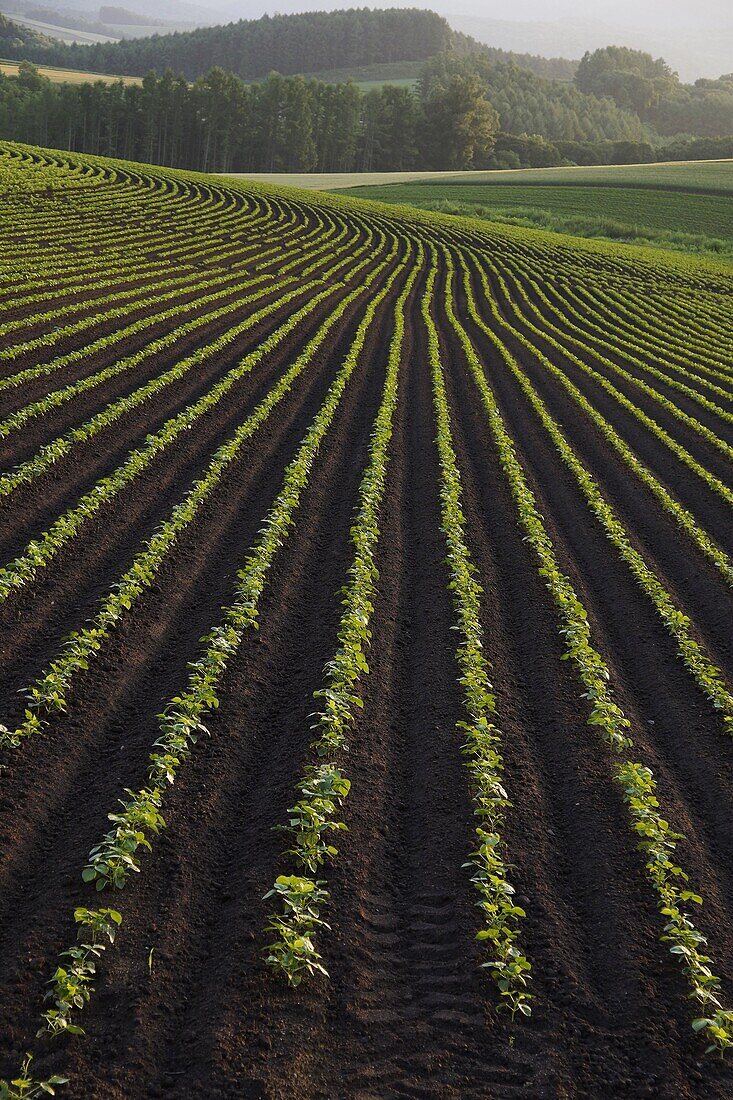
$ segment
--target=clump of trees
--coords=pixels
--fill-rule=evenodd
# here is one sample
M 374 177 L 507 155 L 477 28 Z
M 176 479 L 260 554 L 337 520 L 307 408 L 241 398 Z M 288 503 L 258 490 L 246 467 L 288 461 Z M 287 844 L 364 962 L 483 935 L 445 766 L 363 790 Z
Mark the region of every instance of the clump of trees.
M 433 83 L 442 83 L 454 76 L 477 78 L 484 95 L 497 113 L 501 130 L 507 133 L 540 135 L 548 141 L 563 140 L 587 141 L 616 140 L 642 141 L 648 136 L 638 115 L 620 107 L 609 98 L 584 93 L 571 83 L 545 79 L 511 62 L 493 60 L 482 53 L 459 57 L 450 52 L 427 60 L 423 67 L 420 85 L 423 98 Z
M 609 46 L 592 52 L 586 52 L 579 64 L 574 80 L 576 87 L 585 93 L 611 97 L 618 106 L 635 112 L 641 117 L 648 117 L 650 111 L 673 92 L 678 82 L 677 76 L 662 58 L 654 59 L 650 54 L 626 47 Z
M 459 169 L 483 165 L 492 150 L 499 125 L 499 116 L 486 97 L 484 88 L 478 75 L 469 71 L 461 71 L 455 66 L 445 66 L 441 71 L 425 74 L 421 81 L 421 122 L 424 136 L 422 145 L 425 168 Z
M 584 55 L 576 71 L 574 82 L 579 90 L 592 95 L 610 97 L 619 107 L 633 111 L 654 131 L 660 135 L 688 134 L 703 137 L 717 137 L 733 133 L 733 74 L 725 75 L 716 80 L 700 79 L 693 85 L 684 85 L 662 58 L 654 59 L 649 53 L 624 47 L 609 46 Z
M 35 50 L 52 49 L 55 44 L 52 40 L 31 29 L 13 22 L 0 13 L 0 55 L 4 58 L 26 58 Z

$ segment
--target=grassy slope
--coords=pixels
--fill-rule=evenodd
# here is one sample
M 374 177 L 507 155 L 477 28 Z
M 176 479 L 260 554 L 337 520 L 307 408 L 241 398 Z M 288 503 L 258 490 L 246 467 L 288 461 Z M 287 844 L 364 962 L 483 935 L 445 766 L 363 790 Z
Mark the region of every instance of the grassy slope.
M 26 16 L 13 13 L 8 16 L 13 22 L 29 28 L 50 38 L 69 43 L 88 44 L 114 42 L 118 40 L 111 36 L 94 32 L 71 28 L 39 21 Z
M 567 184 L 572 183 L 608 186 L 629 186 L 729 193 L 733 191 L 733 160 L 705 160 L 668 162 L 649 164 L 543 168 L 463 173 L 453 173 L 454 182 L 469 184 L 485 183 L 516 184 Z
M 397 171 L 395 172 L 349 173 L 232 173 L 229 178 L 237 178 L 253 180 L 265 184 L 283 185 L 297 188 L 304 191 L 316 190 L 323 191 L 341 191 L 346 194 L 352 192 L 358 197 L 378 199 L 378 195 L 370 192 L 380 190 L 386 185 L 407 182 L 423 179 L 427 181 L 442 180 L 452 180 L 456 173 Z
M 362 196 L 436 209 L 438 203 L 463 204 L 480 208 L 480 214 L 488 213 L 494 208 L 509 212 L 534 208 L 566 216 L 595 217 L 600 216 L 632 226 L 651 229 L 697 233 L 713 237 L 720 236 L 733 240 L 733 203 L 729 196 L 628 187 L 599 187 L 568 185 L 549 187 L 538 186 L 463 185 L 450 182 L 406 183 L 382 187 L 357 190 Z
M 666 162 L 657 164 L 461 172 L 450 171 L 432 172 L 409 171 L 397 173 L 391 172 L 314 174 L 304 173 L 281 174 L 275 173 L 259 173 L 257 179 L 297 186 L 301 188 L 330 190 L 368 186 L 402 181 L 443 180 L 453 185 L 517 185 L 592 184 L 606 186 L 632 186 L 720 193 L 733 192 L 733 159 L 732 160 Z M 377 198 L 373 192 L 369 197 Z

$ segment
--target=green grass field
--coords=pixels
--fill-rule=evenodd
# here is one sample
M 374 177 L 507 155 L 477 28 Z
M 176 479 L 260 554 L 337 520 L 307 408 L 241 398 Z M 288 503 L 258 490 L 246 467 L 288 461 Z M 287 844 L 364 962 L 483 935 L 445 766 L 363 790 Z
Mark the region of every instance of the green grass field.
M 120 81 L 129 85 L 142 84 L 142 78 L 127 76 L 114 76 L 48 66 L 36 66 L 40 74 L 55 83 L 70 83 L 74 84 L 93 83 L 102 81 L 106 83 Z M 19 62 L 13 61 L 0 60 L 0 72 L 7 76 L 18 76 Z
M 255 173 L 246 177 L 308 189 L 331 190 L 349 189 L 354 195 L 361 195 L 361 188 L 370 187 L 369 197 L 377 199 L 376 186 L 399 182 L 432 183 L 438 180 L 450 185 L 473 186 L 499 185 L 510 186 L 573 184 L 644 188 L 725 194 L 733 192 L 733 160 L 666 162 L 654 164 L 461 172 L 439 171 L 312 173 Z
M 481 172 L 353 186 L 341 190 L 353 196 L 536 228 L 542 228 L 584 237 L 595 237 L 733 257 L 733 160 L 652 165 L 525 170 L 506 172 Z
M 631 186 L 722 193 L 733 193 L 733 160 L 689 161 L 665 162 L 649 164 L 564 167 L 457 173 L 452 173 L 452 182 L 463 184 L 539 185 L 574 184 L 623 187 Z
M 482 217 L 496 209 L 520 215 L 525 211 L 535 209 L 566 217 L 604 218 L 627 226 L 654 230 L 686 232 L 733 239 L 733 204 L 728 196 L 628 187 L 599 187 L 570 185 L 542 186 L 515 186 L 456 184 L 451 181 L 426 183 L 412 182 L 379 187 L 351 189 L 349 193 L 365 197 L 434 209 L 450 204 L 475 207 Z

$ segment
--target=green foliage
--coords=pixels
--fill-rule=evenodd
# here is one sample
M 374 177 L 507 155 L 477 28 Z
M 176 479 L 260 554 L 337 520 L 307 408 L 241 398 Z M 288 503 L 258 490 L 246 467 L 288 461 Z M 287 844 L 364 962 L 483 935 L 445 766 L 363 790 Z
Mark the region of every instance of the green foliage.
M 320 880 L 315 880 L 294 876 L 278 876 L 272 889 L 265 896 L 265 900 L 275 896 L 282 907 L 282 916 L 271 915 L 265 930 L 276 937 L 266 948 L 266 964 L 285 976 L 290 986 L 298 986 L 304 977 L 320 974 L 328 978 L 328 973 L 322 963 L 313 941 L 314 933 L 330 927 L 319 917 L 320 909 L 329 897 Z
M 733 131 L 733 75 L 722 76 L 719 80 L 700 79 L 693 85 L 682 85 L 661 57 L 655 60 L 648 53 L 624 47 L 610 46 L 584 54 L 575 75 L 575 85 L 584 92 L 612 98 L 619 107 L 632 110 L 652 125 L 661 134 L 691 134 L 708 137 L 730 136 Z
M 288 811 L 288 825 L 275 827 L 290 834 L 294 845 L 284 853 L 291 856 L 309 872 L 314 873 L 319 865 L 338 854 L 338 849 L 329 842 L 329 832 L 344 831 L 348 827 L 342 822 L 334 820 L 333 816 L 348 794 L 351 784 L 332 763 L 311 765 L 295 789 L 301 797 Z
M 243 78 L 263 77 L 273 71 L 289 74 L 406 60 L 421 60 L 449 47 L 453 36 L 446 20 L 432 11 L 391 9 L 373 10 L 361 8 L 340 11 L 271 16 L 182 32 L 87 46 L 55 43 L 53 48 L 26 50 L 25 56 L 37 61 L 100 72 L 127 73 L 140 76 L 170 66 L 191 82 L 219 64 Z
M 451 76 L 471 77 L 479 82 L 485 96 L 498 114 L 501 132 L 514 135 L 538 135 L 550 141 L 559 140 L 597 141 L 604 140 L 644 141 L 647 135 L 639 118 L 632 112 L 620 109 L 610 100 L 583 93 L 571 84 L 545 79 L 515 65 L 500 61 L 493 61 L 477 52 L 466 57 L 459 58 L 452 54 L 444 54 L 426 61 L 420 81 L 422 97 L 429 96 L 432 85 L 441 83 Z M 478 167 L 494 165 L 478 163 Z
M 31 1075 L 31 1064 L 33 1057 L 31 1053 L 27 1053 L 23 1062 L 18 1076 L 10 1081 L 0 1080 L 0 1100 L 39 1100 L 43 1097 L 56 1095 L 55 1086 L 67 1084 L 68 1078 L 58 1075 L 54 1075 L 44 1080 L 35 1080 Z
M 333 83 L 296 74 L 314 71 L 325 39 L 288 49 L 285 64 L 275 62 L 262 68 L 262 57 L 274 46 L 273 27 L 288 24 L 279 18 L 267 24 L 269 44 L 256 52 L 257 72 L 246 72 L 248 62 L 232 48 L 241 24 L 228 27 L 226 44 L 220 38 L 223 28 L 205 28 L 192 35 L 216 35 L 208 62 L 206 50 L 187 57 L 188 34 L 178 34 L 165 50 L 165 37 L 127 40 L 105 47 L 60 48 L 66 57 L 49 56 L 47 51 L 31 51 L 34 58 L 105 72 L 134 72 L 141 82 L 99 81 L 93 84 L 53 83 L 28 65 L 21 76 L 0 82 L 0 135 L 9 139 L 40 142 L 96 154 L 104 153 L 205 171 L 236 172 L 337 172 L 381 169 L 500 167 L 565 163 L 565 157 L 628 163 L 652 158 L 649 136 L 637 114 L 617 106 L 610 97 L 583 93 L 566 80 L 550 80 L 532 71 L 538 59 L 513 61 L 512 56 L 461 38 L 461 49 L 449 48 L 452 31 L 433 13 L 396 10 L 370 13 L 365 10 L 307 16 L 335 24 L 339 19 L 436 20 L 449 39 L 424 52 L 419 35 L 390 40 L 378 60 L 388 64 L 396 48 L 408 65 L 424 59 L 416 93 L 413 80 L 362 87 L 348 79 Z M 339 34 L 339 64 L 348 77 L 348 52 L 356 42 Z M 159 58 L 145 63 L 123 55 L 147 50 Z M 724 89 L 709 97 L 715 104 L 728 93 Z M 297 55 L 305 57 L 303 66 L 293 64 Z M 504 131 L 493 153 L 498 128 Z M 571 143 L 567 151 L 552 143 Z
M 632 110 L 641 116 L 647 115 L 650 109 L 675 90 L 678 82 L 676 76 L 662 58 L 653 59 L 651 55 L 642 51 L 625 47 L 609 46 L 585 54 L 579 64 L 574 78 L 576 86 L 583 92 L 612 98 L 619 107 Z
M 98 960 L 102 957 L 108 943 L 114 943 L 117 929 L 122 922 L 122 916 L 118 911 L 108 908 L 92 910 L 81 907 L 75 910 L 74 919 L 79 927 L 77 944 L 62 952 L 60 956 L 61 962 L 49 982 L 50 987 L 45 996 L 53 1005 L 43 1013 L 44 1025 L 38 1033 L 39 1037 L 48 1033 L 55 1036 L 62 1034 L 80 1035 L 85 1033 L 73 1020 L 74 1015 L 87 1004 L 90 998 Z
M 492 149 L 499 126 L 499 116 L 486 98 L 481 81 L 476 74 L 446 71 L 428 82 L 422 81 L 422 96 L 425 119 L 427 158 L 423 167 L 444 169 L 477 167 L 484 163 Z

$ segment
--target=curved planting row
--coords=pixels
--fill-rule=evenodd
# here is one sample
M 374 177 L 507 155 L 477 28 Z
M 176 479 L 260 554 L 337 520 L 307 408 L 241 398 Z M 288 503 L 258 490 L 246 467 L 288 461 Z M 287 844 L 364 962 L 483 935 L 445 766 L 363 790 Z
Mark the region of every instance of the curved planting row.
M 502 299 L 511 315 L 543 342 L 560 352 L 554 366 L 561 370 L 564 361 L 570 362 L 584 375 L 596 383 L 623 409 L 629 413 L 679 460 L 707 484 L 709 488 L 729 506 L 733 506 L 733 491 L 727 483 L 713 473 L 684 446 L 656 419 L 648 414 L 598 370 L 588 361 L 568 349 L 567 343 L 576 343 L 570 336 L 565 341 L 557 324 L 550 326 L 543 317 L 540 326 L 527 319 L 522 307 L 531 309 L 532 305 L 522 285 L 504 270 L 496 284 L 502 293 Z M 678 419 L 688 424 L 707 440 L 714 439 L 716 447 L 726 455 L 731 448 L 728 444 L 661 395 L 654 394 L 655 403 Z M 640 389 L 645 385 L 639 382 Z
M 212 457 L 207 469 L 135 558 L 126 573 L 116 581 L 94 621 L 66 639 L 61 652 L 37 682 L 28 689 L 28 709 L 22 725 L 16 731 L 0 730 L 0 743 L 17 747 L 21 740 L 38 730 L 45 716 L 67 710 L 67 695 L 76 672 L 86 669 L 107 636 L 133 608 L 138 597 L 155 582 L 156 575 L 182 530 L 195 521 L 197 514 L 254 432 L 260 428 L 300 375 L 305 370 L 349 305 L 380 276 L 393 258 L 393 253 L 360 286 L 342 299 L 312 341 L 254 411 Z M 255 352 L 242 361 L 223 383 L 208 392 L 206 398 L 177 418 L 141 452 L 134 452 L 116 474 L 100 483 L 69 513 L 59 519 L 42 538 L 33 542 L 24 555 L 2 570 L 2 599 L 37 576 L 101 506 L 106 505 L 182 430 L 189 430 L 201 414 L 211 412 L 228 387 L 253 368 L 302 323 L 306 315 L 320 303 L 316 296 L 307 307 L 298 311 Z M 374 301 L 379 302 L 385 290 L 380 290 Z M 330 295 L 330 288 L 320 294 L 322 299 Z
M 431 313 L 431 296 L 434 290 L 437 265 L 434 264 L 422 306 L 422 316 L 427 330 L 441 476 L 442 527 L 446 538 L 448 564 L 460 642 L 456 652 L 467 717 L 456 725 L 466 739 L 462 748 L 474 787 L 474 812 L 479 822 L 476 831 L 478 846 L 467 865 L 473 871 L 472 880 L 480 895 L 483 924 L 476 938 L 485 943 L 492 958 L 481 965 L 488 969 L 500 992 L 499 1007 L 507 1007 L 511 1014 L 531 1015 L 531 995 L 528 989 L 529 962 L 519 946 L 520 930 L 519 922 L 526 914 L 514 899 L 515 890 L 510 881 L 502 834 L 506 813 L 513 808 L 506 791 L 501 746 L 502 736 L 494 721 L 497 716 L 496 700 L 488 675 L 481 618 L 481 589 L 466 541 L 466 522 L 462 507 L 461 481 L 452 440 L 451 417 L 441 363 L 438 329 Z M 454 320 L 447 290 L 446 307 L 450 320 Z
M 642 555 L 634 546 L 610 503 L 605 499 L 596 482 L 577 456 L 527 377 L 490 328 L 482 320 L 475 309 L 467 268 L 463 264 L 464 287 L 470 318 L 487 334 L 514 374 L 542 424 L 576 479 L 591 511 L 603 528 L 605 534 L 652 603 L 668 631 L 675 639 L 680 657 L 712 705 L 721 714 L 725 731 L 733 737 L 733 697 L 724 680 L 723 675 L 693 635 L 691 621 L 675 603 Z M 645 483 L 679 523 L 721 570 L 728 581 L 733 583 L 730 560 L 694 522 L 693 518 L 639 465 Z M 633 455 L 620 446 L 621 455 L 630 459 Z M 545 366 L 553 366 L 545 359 Z

